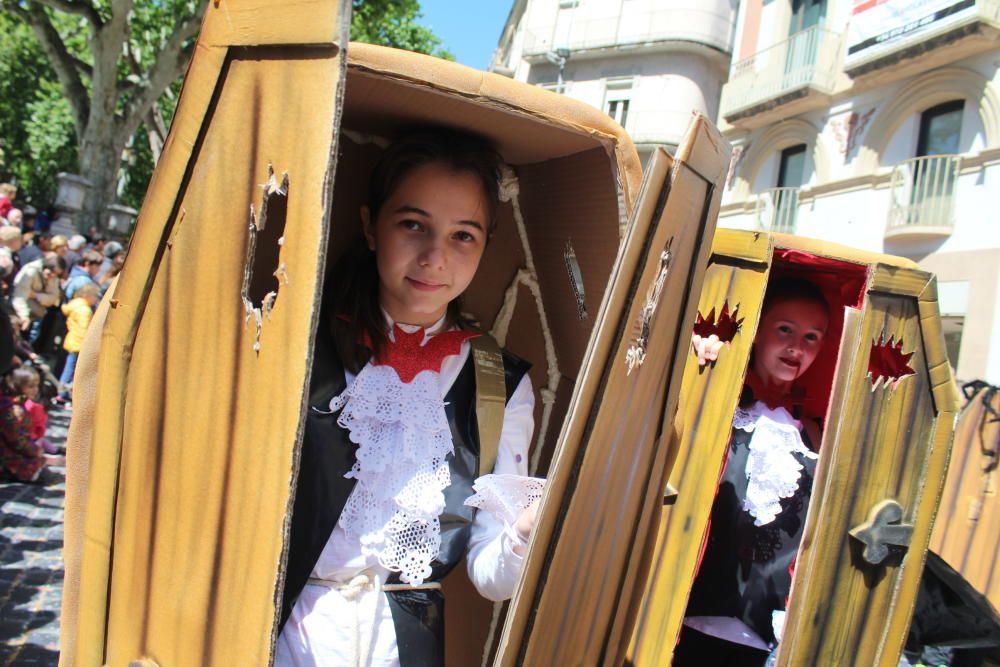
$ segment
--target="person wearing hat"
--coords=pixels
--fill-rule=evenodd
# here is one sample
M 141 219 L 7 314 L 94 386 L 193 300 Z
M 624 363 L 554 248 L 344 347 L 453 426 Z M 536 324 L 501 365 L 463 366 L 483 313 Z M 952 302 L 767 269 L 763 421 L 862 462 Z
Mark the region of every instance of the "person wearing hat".
M 114 263 L 116 257 L 124 252 L 124 248 L 121 243 L 114 241 L 109 241 L 104 246 L 103 250 L 104 260 L 99 271 L 95 277 L 96 281 L 101 282 L 104 277 L 111 269 Z
M 63 259 L 66 261 L 68 270 L 72 270 L 80 260 L 81 254 L 84 250 L 87 244 L 86 237 L 80 234 L 77 234 L 70 237 L 67 244 L 68 249 Z

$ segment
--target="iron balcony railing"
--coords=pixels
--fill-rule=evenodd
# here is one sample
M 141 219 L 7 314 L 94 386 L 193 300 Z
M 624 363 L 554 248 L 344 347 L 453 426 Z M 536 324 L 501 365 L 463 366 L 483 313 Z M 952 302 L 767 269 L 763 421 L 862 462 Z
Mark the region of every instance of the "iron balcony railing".
M 777 187 L 762 191 L 756 201 L 755 215 L 757 228 L 761 230 L 795 234 L 799 201 L 800 187 Z
M 955 155 L 936 155 L 909 159 L 896 165 L 891 176 L 891 201 L 887 226 L 890 232 L 924 227 L 951 228 L 954 223 L 956 188 L 962 159 Z
M 795 34 L 786 40 L 733 64 L 728 83 L 723 87 L 721 103 L 722 116 L 728 117 L 807 87 L 812 87 L 823 93 L 832 93 L 835 83 L 842 39 L 842 35 L 816 25 Z

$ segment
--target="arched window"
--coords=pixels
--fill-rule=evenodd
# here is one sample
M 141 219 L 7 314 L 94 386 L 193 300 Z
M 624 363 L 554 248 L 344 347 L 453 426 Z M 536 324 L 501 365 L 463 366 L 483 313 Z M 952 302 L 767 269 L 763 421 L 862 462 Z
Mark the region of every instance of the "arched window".
M 778 174 L 777 187 L 799 187 L 803 184 L 806 153 L 806 144 L 798 144 L 786 148 L 781 151 Z
M 927 109 L 921 113 L 920 124 L 916 157 L 920 157 L 936 155 L 950 155 L 959 153 L 962 117 L 964 109 L 965 100 L 953 100 Z

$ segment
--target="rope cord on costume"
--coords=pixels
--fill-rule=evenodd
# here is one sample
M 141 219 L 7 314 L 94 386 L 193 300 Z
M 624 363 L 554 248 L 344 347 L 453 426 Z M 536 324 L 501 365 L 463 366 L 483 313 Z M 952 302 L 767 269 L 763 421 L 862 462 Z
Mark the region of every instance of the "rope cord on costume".
M 546 356 L 547 386 L 538 390 L 544 405 L 529 468 L 529 474 L 535 474 L 539 463 L 543 445 L 546 437 L 558 387 L 560 376 L 554 342 L 543 303 L 532 251 L 528 239 L 523 215 L 519 203 L 519 184 L 517 176 L 511 167 L 503 165 L 500 186 L 500 200 L 511 202 L 517 232 L 525 259 L 525 267 L 518 272 L 505 294 L 503 305 L 495 321 L 491 334 L 503 347 L 516 305 L 518 287 L 523 284 L 528 288 L 534 298 L 542 331 Z
M 347 582 L 336 582 L 312 577 L 307 580 L 309 584 L 319 585 L 337 591 L 345 600 L 354 604 L 354 613 L 352 617 L 352 643 L 348 664 L 352 667 L 360 667 L 368 665 L 371 652 L 371 645 L 375 638 L 379 604 L 383 598 L 381 577 L 374 573 L 362 572 Z M 369 631 L 363 635 L 361 627 L 363 592 L 374 591 L 375 595 L 369 596 L 370 602 L 367 614 L 370 618 Z
M 525 267 L 519 270 L 505 292 L 503 303 L 490 332 L 500 345 L 504 347 L 517 302 L 518 291 L 521 285 L 527 287 L 534 299 L 542 330 L 546 357 L 547 385 L 539 390 L 543 407 L 537 435 L 529 465 L 529 475 L 536 472 L 547 433 L 560 378 L 554 342 L 543 303 L 532 251 L 528 239 L 523 215 L 519 203 L 519 184 L 517 176 L 511 167 L 503 165 L 498 198 L 503 202 L 510 202 L 517 232 L 525 259 Z M 483 647 L 482 667 L 487 667 L 503 607 L 503 602 L 494 602 L 488 635 Z
M 320 578 L 310 577 L 306 583 L 320 586 L 337 591 L 347 601 L 353 603 L 355 612 L 352 627 L 352 643 L 350 659 L 347 664 L 353 667 L 364 667 L 368 665 L 379 619 L 378 613 L 380 604 L 384 598 L 383 593 L 402 590 L 436 590 L 441 588 L 440 582 L 428 582 L 416 585 L 406 584 L 384 584 L 377 572 L 363 571 L 347 582 L 339 582 Z M 363 635 L 361 629 L 361 616 L 365 611 L 370 618 L 369 631 Z M 375 592 L 369 598 L 371 602 L 363 606 L 363 594 L 368 591 Z
M 979 395 L 985 411 L 978 425 L 978 431 L 981 454 L 991 460 L 981 472 L 990 473 L 997 469 L 1000 459 L 998 455 L 998 443 L 994 442 L 993 449 L 987 446 L 986 428 L 990 424 L 1000 422 L 1000 411 L 993 407 L 993 401 L 1000 388 L 980 380 L 964 383 L 962 387 L 962 392 L 967 401 L 967 405 Z
M 341 129 L 340 135 L 345 137 L 357 145 L 373 144 L 379 148 L 383 149 L 388 148 L 391 143 L 388 139 L 378 135 L 345 129 Z

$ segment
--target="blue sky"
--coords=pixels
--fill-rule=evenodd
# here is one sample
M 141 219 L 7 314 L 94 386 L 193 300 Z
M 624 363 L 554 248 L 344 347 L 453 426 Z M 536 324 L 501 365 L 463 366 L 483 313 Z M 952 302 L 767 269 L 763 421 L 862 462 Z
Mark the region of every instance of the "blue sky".
M 422 15 L 420 23 L 429 27 L 442 39 L 443 46 L 454 54 L 457 62 L 479 69 L 485 69 L 488 65 L 514 0 L 420 0 Z

